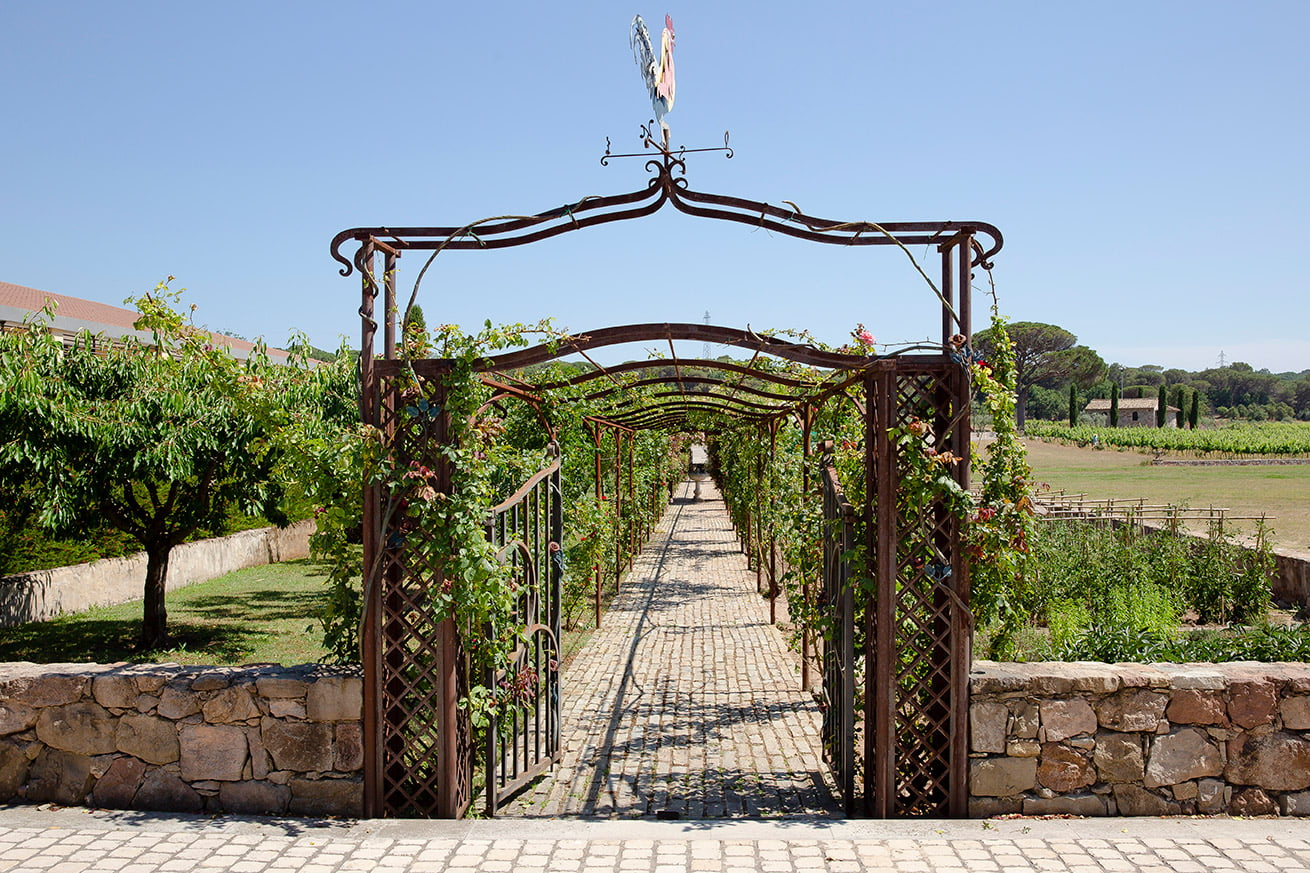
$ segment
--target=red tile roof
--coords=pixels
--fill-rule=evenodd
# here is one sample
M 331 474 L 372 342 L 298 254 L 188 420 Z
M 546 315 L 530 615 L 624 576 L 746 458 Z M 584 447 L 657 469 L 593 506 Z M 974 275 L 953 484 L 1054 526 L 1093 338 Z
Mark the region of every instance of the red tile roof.
M 8 306 L 32 312 L 41 310 L 49 299 L 56 303 L 56 317 L 74 319 L 116 329 L 110 332 L 117 336 L 134 330 L 133 325 L 140 314 L 134 310 L 0 281 L 0 306 Z M 221 334 L 209 332 L 216 345 L 226 346 L 240 357 L 246 357 L 254 347 L 251 342 Z M 289 356 L 285 350 L 269 347 L 267 351 L 270 358 L 284 360 Z

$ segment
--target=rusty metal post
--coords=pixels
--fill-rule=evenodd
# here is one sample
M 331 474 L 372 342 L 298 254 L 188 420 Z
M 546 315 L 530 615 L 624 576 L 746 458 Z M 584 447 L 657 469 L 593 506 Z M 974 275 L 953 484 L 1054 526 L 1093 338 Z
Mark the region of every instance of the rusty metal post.
M 615 516 L 615 594 L 619 593 L 620 587 L 620 577 L 623 569 L 622 562 L 622 549 L 623 527 L 622 521 L 621 466 L 621 448 L 622 434 L 620 429 L 614 428 L 615 453 L 614 474 L 615 479 L 613 499 Z
M 954 274 L 952 260 L 952 250 L 949 243 L 943 243 L 939 248 L 942 260 L 941 283 L 941 291 L 944 302 L 942 306 L 942 342 L 943 350 L 949 349 L 949 338 L 957 332 L 956 324 L 951 314 L 949 304 L 954 305 Z
M 776 524 L 771 520 L 769 524 L 769 566 L 768 570 L 769 582 L 769 592 L 770 624 L 777 625 L 777 601 L 778 589 L 776 561 Z M 770 505 L 776 502 L 776 497 L 773 492 L 776 481 L 776 442 L 777 420 L 772 418 L 769 422 L 769 464 L 768 477 Z
M 364 586 L 363 617 L 360 642 L 363 677 L 362 738 L 365 752 L 363 810 L 365 817 L 378 817 L 383 814 L 382 789 L 384 763 L 379 723 L 382 716 L 381 689 L 381 592 L 380 585 Z M 375 301 L 378 291 L 372 275 L 373 247 L 370 241 L 361 244 L 360 260 L 371 268 L 361 271 L 361 308 L 362 333 L 359 361 L 361 388 L 359 403 L 361 422 L 376 426 L 377 390 L 374 366 L 374 347 L 377 325 L 374 317 Z M 377 485 L 365 487 L 363 498 L 364 523 L 362 527 L 363 565 L 362 572 L 367 580 L 379 562 L 379 524 L 381 515 L 380 492 Z
M 592 423 L 594 451 L 594 498 L 598 511 L 601 503 L 602 489 L 601 444 L 600 425 L 597 421 Z M 598 560 L 593 568 L 595 576 L 594 608 L 595 626 L 598 630 L 601 625 L 602 599 L 602 575 L 601 564 Z
M 394 360 L 397 356 L 396 282 L 396 270 L 398 255 L 394 250 L 385 250 L 384 255 L 384 348 L 383 357 L 387 360 Z
M 632 507 L 634 517 L 628 531 L 628 568 L 632 567 L 635 560 L 639 520 L 638 504 L 635 498 L 634 483 L 633 479 L 635 462 L 635 432 L 629 432 L 627 440 L 628 449 L 627 468 L 627 484 L 628 488 L 627 501 Z
M 950 548 L 953 566 L 950 580 L 955 602 L 951 612 L 951 669 L 949 797 L 949 814 L 956 818 L 968 817 L 968 759 L 970 747 L 968 710 L 970 702 L 969 677 L 972 661 L 972 620 L 966 609 L 971 597 L 970 568 L 962 546 L 960 523 L 952 525 Z M 952 451 L 961 458 L 957 465 L 956 479 L 966 491 L 970 486 L 971 396 L 971 378 L 966 367 L 955 368 L 951 386 L 956 426 L 952 438 Z M 971 343 L 971 308 L 973 237 L 966 233 L 960 244 L 959 269 L 959 297 L 960 331 Z
M 757 452 L 756 459 L 754 499 L 754 529 L 752 555 L 756 579 L 756 591 L 760 594 L 763 590 L 763 531 L 761 513 L 762 494 L 759 485 L 763 477 L 763 456 Z
M 866 772 L 865 803 L 871 816 L 888 819 L 894 812 L 896 746 L 895 742 L 896 692 L 895 684 L 894 633 L 896 615 L 897 529 L 895 448 L 888 431 L 896 419 L 896 371 L 894 366 L 870 372 L 866 379 L 866 493 L 877 498 L 867 508 L 873 517 L 866 520 L 867 554 L 873 563 L 874 593 L 866 602 L 866 681 L 875 683 L 871 692 L 866 687 L 865 740 Z
M 812 412 L 809 406 L 802 406 L 802 490 L 801 499 L 802 505 L 810 496 L 810 482 L 809 467 L 811 450 Z M 801 642 L 802 652 L 801 682 L 803 691 L 810 691 L 810 670 L 811 648 L 810 630 L 807 625 L 802 624 Z M 809 574 L 804 574 L 802 581 L 802 598 L 804 611 L 807 615 L 811 594 Z

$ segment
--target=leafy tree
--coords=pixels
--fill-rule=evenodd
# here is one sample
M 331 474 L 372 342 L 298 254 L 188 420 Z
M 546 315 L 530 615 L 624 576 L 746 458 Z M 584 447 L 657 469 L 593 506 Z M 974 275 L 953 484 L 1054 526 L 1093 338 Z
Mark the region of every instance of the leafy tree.
M 1116 384 L 1112 384 L 1110 401 L 1109 424 L 1112 427 L 1119 427 L 1119 386 Z
M 86 333 L 67 347 L 39 321 L 0 337 L 0 471 L 21 468 L 32 483 L 35 515 L 42 525 L 53 530 L 73 530 L 106 521 L 136 539 L 147 554 L 141 646 L 160 647 L 167 641 L 165 583 L 171 549 L 196 531 L 221 529 L 233 507 L 283 524 L 282 489 L 274 474 L 280 454 L 275 441 L 283 416 L 269 383 L 274 368 L 258 353 L 243 363 L 212 344 L 210 335 L 190 327 L 171 306 L 179 297 L 164 281 L 153 292 L 132 300 L 142 313 L 136 328 L 152 332 L 153 344 L 130 339 L 96 346 Z
M 1009 336 L 1014 346 L 1017 401 L 1017 422 L 1021 430 L 1026 420 L 1026 407 L 1031 388 L 1036 385 L 1051 387 L 1072 381 L 1080 387 L 1089 387 L 1101 378 L 1106 370 L 1106 364 L 1096 352 L 1085 346 L 1077 345 L 1077 337 L 1072 333 L 1055 325 L 1033 322 L 1016 322 L 1008 325 Z M 993 329 L 987 329 L 974 334 L 975 345 L 986 355 L 994 354 L 995 339 Z

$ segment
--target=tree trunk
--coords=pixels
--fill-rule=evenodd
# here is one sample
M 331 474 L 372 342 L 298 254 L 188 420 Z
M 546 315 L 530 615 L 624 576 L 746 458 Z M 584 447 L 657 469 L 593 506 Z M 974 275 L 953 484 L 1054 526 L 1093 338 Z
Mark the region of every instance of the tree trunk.
M 171 549 L 171 544 L 149 546 L 146 550 L 148 559 L 144 594 L 144 607 L 142 631 L 140 643 L 143 650 L 163 648 L 168 642 L 165 585 Z
M 1026 418 L 1026 405 L 1029 394 L 1029 386 L 1018 386 L 1016 393 L 1016 427 L 1021 433 L 1024 429 Z

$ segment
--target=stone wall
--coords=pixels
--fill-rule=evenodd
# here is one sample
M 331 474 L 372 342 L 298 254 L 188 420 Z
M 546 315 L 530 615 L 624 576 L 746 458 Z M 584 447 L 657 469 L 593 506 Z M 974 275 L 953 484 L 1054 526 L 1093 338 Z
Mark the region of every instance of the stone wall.
M 0 801 L 188 812 L 359 816 L 362 802 L 361 680 L 356 671 L 318 666 L 221 668 L 168 665 L 17 664 L 0 664 Z
M 1003 663 L 979 661 L 971 677 L 970 814 L 976 817 L 1007 813 L 1100 815 L 1259 814 L 1310 815 L 1310 664 L 1153 665 L 1074 663 Z
M 132 556 L 104 559 L 71 566 L 0 577 L 0 628 L 32 621 L 43 621 L 60 614 L 79 612 L 95 606 L 118 604 L 142 598 L 146 569 L 146 556 L 144 552 Z M 222 537 L 200 540 L 176 546 L 171 552 L 166 584 L 168 591 L 196 582 L 212 579 L 240 569 L 307 557 L 309 553 L 309 538 L 316 529 L 313 520 L 305 520 L 281 529 L 273 527 L 248 530 Z

